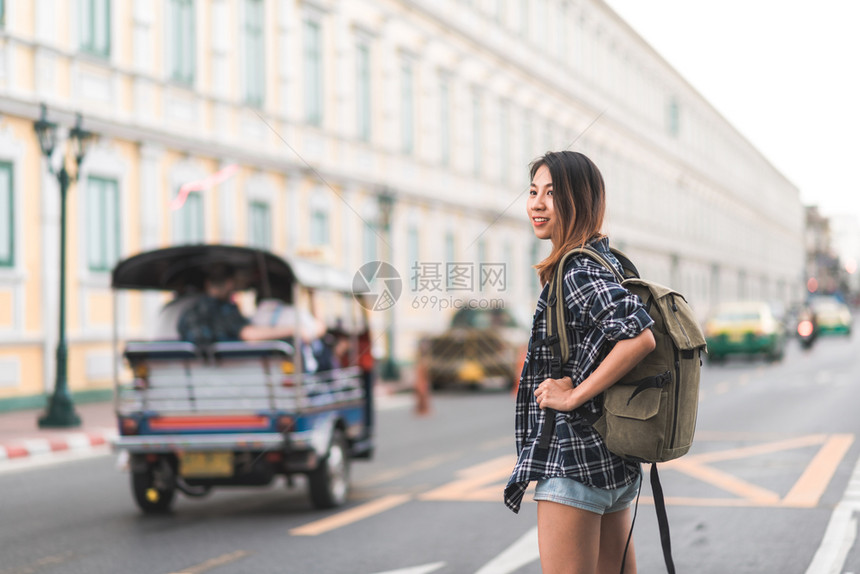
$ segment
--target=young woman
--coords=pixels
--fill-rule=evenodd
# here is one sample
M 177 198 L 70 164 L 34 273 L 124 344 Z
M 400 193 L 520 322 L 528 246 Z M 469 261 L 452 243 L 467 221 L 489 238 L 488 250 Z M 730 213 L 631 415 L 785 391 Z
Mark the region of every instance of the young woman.
M 581 407 L 593 413 L 600 413 L 599 395 L 654 349 L 654 337 L 648 328 L 653 322 L 637 297 L 621 286 L 610 272 L 587 256 L 570 257 L 564 268 L 563 291 L 571 358 L 563 368 L 564 378 L 549 379 L 551 350 L 541 341 L 547 337 L 546 303 L 549 283 L 563 255 L 570 249 L 588 244 L 621 269 L 601 231 L 605 209 L 604 183 L 598 168 L 585 156 L 574 151 L 549 152 L 530 165 L 531 181 L 527 210 L 536 237 L 552 241 L 551 254 L 536 266 L 544 288 L 537 304 L 528 352 L 521 377 L 516 406 L 516 439 L 519 458 L 504 493 L 507 506 L 517 513 L 529 481 L 537 481 L 534 497 L 537 503 L 539 549 L 543 574 L 619 574 L 630 525 L 630 506 L 636 496 L 641 476 L 639 465 L 624 460 L 608 451 L 600 435 L 575 410 Z M 538 448 L 538 438 L 546 420 L 546 409 L 555 409 L 556 426 L 548 448 Z M 624 573 L 637 572 L 632 542 L 627 552 Z

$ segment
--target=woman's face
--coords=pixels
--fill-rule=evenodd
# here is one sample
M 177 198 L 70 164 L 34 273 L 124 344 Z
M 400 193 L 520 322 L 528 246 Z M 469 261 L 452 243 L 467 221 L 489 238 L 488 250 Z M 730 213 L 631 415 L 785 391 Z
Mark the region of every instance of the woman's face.
M 549 170 L 546 165 L 542 165 L 537 170 L 531 183 L 527 205 L 527 212 L 533 227 L 535 235 L 540 239 L 550 239 L 555 220 L 552 191 L 552 182 Z

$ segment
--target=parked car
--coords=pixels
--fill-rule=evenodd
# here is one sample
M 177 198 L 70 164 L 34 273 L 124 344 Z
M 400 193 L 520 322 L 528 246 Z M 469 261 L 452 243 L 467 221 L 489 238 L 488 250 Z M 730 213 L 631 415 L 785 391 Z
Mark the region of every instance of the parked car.
M 837 298 L 832 296 L 820 296 L 810 299 L 810 305 L 815 315 L 818 334 L 825 335 L 831 334 L 851 336 L 853 318 L 849 307 L 843 302 Z
M 507 309 L 480 309 L 462 308 L 453 315 L 449 328 L 440 335 L 426 339 L 421 346 L 425 356 L 428 380 L 434 389 L 462 386 L 474 387 L 491 386 L 511 388 L 517 383 L 528 340 L 528 330 L 522 326 Z
M 776 317 L 768 303 L 761 301 L 742 301 L 720 304 L 707 322 L 705 328 L 709 360 L 720 360 L 731 354 L 764 355 L 770 360 L 782 360 L 786 340 L 785 327 Z

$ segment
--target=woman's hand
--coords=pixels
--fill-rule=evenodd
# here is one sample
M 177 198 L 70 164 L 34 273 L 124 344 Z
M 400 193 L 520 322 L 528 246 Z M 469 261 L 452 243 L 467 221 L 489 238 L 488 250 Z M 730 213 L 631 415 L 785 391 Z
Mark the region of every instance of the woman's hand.
M 538 406 L 542 409 L 551 408 L 560 411 L 568 411 L 572 410 L 576 407 L 573 394 L 573 383 L 570 377 L 566 376 L 560 379 L 556 379 L 548 378 L 539 384 L 537 388 L 534 392 Z

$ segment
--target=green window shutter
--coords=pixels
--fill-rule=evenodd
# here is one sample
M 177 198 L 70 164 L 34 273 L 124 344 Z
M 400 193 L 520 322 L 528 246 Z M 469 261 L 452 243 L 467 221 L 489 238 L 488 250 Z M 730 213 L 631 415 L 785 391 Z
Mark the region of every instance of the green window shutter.
M 120 247 L 120 228 L 118 186 L 117 180 L 98 177 L 89 177 L 87 181 L 87 208 L 86 212 L 87 224 L 87 251 L 88 267 L 91 271 L 108 272 L 119 259 Z
M 271 221 L 270 208 L 268 203 L 261 201 L 251 201 L 249 208 L 249 239 L 252 246 L 268 250 L 271 246 Z
M 371 76 L 370 51 L 367 44 L 362 43 L 357 46 L 356 78 L 357 84 L 356 94 L 357 108 L 357 134 L 359 139 L 365 142 L 369 142 L 371 137 Z
M 110 58 L 110 0 L 81 0 L 80 45 L 81 50 L 95 56 Z
M 365 223 L 363 227 L 364 251 L 364 260 L 368 262 L 377 260 L 377 243 L 378 239 L 376 226 L 370 223 Z
M 480 96 L 475 92 L 472 99 L 473 141 L 473 172 L 476 177 L 480 177 L 482 172 L 482 142 L 483 134 L 481 113 L 482 115 Z
M 203 198 L 199 192 L 193 192 L 189 194 L 187 201 L 188 205 L 187 217 L 188 243 L 203 243 L 205 238 L 204 225 Z
M 420 259 L 420 250 L 419 231 L 416 226 L 410 226 L 407 233 L 407 249 L 408 259 L 407 263 L 410 269 L 418 264 Z
M 171 12 L 171 80 L 190 85 L 194 83 L 195 65 L 195 32 L 193 0 L 170 0 L 169 8 Z
M 401 71 L 401 151 L 405 154 L 412 154 L 414 150 L 414 85 L 413 68 L 411 62 L 403 62 Z
M 204 214 L 203 200 L 201 194 L 197 191 L 188 193 L 184 203 L 180 209 L 174 213 L 173 219 L 174 223 L 174 239 L 176 244 L 194 244 L 203 243 L 205 239 Z
M 305 23 L 304 51 L 305 91 L 305 114 L 307 122 L 313 125 L 320 126 L 323 120 L 323 83 L 321 34 L 320 23 L 309 18 Z
M 450 163 L 450 94 L 449 83 L 447 78 L 441 78 L 439 89 L 440 106 L 439 111 L 439 129 L 440 159 L 442 164 L 448 166 Z
M 15 224 L 14 211 L 15 207 L 14 200 L 13 170 L 11 163 L 0 162 L 0 267 L 11 267 L 15 265 Z
M 246 0 L 245 19 L 245 45 L 246 49 L 245 76 L 245 100 L 247 104 L 259 107 L 263 105 L 265 86 L 265 62 L 264 39 L 264 13 L 262 0 Z
M 311 219 L 311 235 L 310 239 L 313 246 L 321 246 L 329 244 L 329 216 L 327 210 L 319 206 L 312 208 Z

